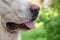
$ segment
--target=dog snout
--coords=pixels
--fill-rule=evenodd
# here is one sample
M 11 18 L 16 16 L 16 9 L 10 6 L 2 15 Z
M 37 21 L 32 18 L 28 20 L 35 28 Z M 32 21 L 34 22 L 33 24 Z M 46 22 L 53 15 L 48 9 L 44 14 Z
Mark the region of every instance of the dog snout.
M 32 20 L 30 21 L 34 21 L 37 17 L 39 13 L 40 8 L 38 7 L 40 6 L 35 5 L 31 5 L 30 10 L 32 13 Z

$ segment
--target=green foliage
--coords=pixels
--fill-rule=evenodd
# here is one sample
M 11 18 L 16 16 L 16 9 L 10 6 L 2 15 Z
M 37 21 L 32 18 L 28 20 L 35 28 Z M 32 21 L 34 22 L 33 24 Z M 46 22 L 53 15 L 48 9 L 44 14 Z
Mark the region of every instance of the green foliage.
M 46 33 L 46 32 L 45 28 L 41 27 L 41 29 L 37 29 L 31 30 L 27 32 L 22 32 L 22 40 L 46 40 L 46 36 L 47 38 Z
M 31 30 L 27 32 L 22 32 L 22 40 L 60 40 L 60 0 L 56 0 L 54 4 L 51 5 L 51 8 L 48 9 L 41 9 L 38 17 L 37 20 L 35 21 L 36 27 L 38 29 Z M 43 25 L 40 24 L 43 23 Z M 40 25 L 38 26 L 38 25 Z M 38 27 L 38 28 L 37 27 Z

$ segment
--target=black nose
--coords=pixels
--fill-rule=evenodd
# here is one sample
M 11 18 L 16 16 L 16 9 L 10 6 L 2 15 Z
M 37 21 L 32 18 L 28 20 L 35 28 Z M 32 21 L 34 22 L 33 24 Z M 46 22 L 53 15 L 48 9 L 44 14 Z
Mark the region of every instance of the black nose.
M 30 10 L 32 13 L 32 21 L 34 21 L 37 17 L 40 9 L 39 6 L 35 5 L 31 5 Z

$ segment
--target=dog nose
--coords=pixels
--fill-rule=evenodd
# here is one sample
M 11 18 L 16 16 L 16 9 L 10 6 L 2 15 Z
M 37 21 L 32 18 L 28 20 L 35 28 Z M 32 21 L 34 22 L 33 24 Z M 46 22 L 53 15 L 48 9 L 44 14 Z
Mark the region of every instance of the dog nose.
M 38 13 L 40 9 L 39 6 L 35 5 L 31 5 L 30 10 L 32 11 L 30 12 L 37 13 Z
M 30 9 L 32 13 L 32 20 L 30 21 L 34 21 L 37 17 L 40 9 L 39 6 L 35 5 L 31 5 L 31 8 Z

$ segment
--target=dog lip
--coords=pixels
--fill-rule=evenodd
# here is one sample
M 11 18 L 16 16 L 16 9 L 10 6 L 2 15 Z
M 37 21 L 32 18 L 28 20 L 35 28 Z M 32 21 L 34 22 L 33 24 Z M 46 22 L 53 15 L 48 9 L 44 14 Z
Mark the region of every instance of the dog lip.
M 11 22 L 7 22 L 6 25 L 8 29 L 13 30 L 17 29 L 18 28 L 13 26 L 15 26 L 15 23 Z
M 12 22 L 7 22 L 6 24 L 7 28 L 11 30 L 15 30 L 19 28 L 22 29 L 26 30 L 30 30 L 32 28 L 28 28 L 24 23 L 20 24 L 19 24 Z

